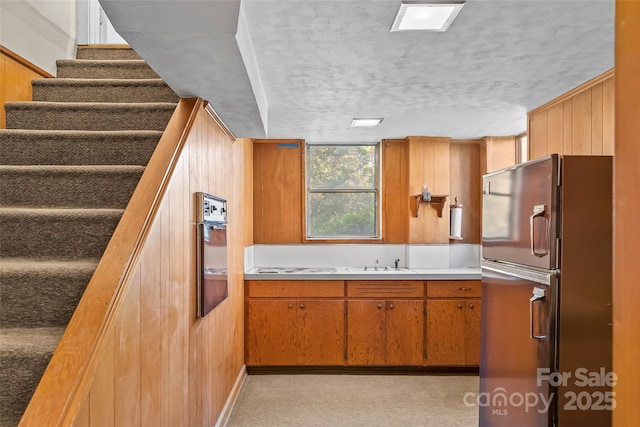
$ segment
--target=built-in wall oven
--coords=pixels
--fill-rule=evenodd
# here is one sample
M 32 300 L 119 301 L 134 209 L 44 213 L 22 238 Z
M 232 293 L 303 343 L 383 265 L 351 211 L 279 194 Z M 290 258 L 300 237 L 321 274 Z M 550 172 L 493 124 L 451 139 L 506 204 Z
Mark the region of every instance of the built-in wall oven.
M 204 317 L 227 298 L 228 294 L 227 257 L 227 207 L 226 200 L 203 192 L 196 193 L 197 219 L 197 313 L 199 317 Z

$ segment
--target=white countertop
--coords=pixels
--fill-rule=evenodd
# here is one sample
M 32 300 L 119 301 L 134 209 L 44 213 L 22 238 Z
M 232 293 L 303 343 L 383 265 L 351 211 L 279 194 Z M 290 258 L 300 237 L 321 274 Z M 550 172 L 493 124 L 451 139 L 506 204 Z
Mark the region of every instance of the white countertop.
M 346 267 L 334 267 L 335 272 L 312 272 L 290 273 L 259 273 L 260 268 L 256 267 L 251 269 L 245 273 L 245 280 L 479 280 L 481 277 L 481 271 L 480 267 L 474 268 L 426 268 L 402 269 L 399 271 L 369 271 L 365 272 L 359 271 Z

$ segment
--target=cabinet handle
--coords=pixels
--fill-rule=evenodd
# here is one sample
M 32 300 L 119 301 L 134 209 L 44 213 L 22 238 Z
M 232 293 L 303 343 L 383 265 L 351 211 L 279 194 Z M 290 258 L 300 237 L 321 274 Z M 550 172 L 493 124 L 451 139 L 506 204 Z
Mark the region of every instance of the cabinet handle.
M 300 308 L 303 309 L 305 308 L 305 305 L 304 304 L 300 304 Z
M 378 304 L 377 307 L 378 309 L 382 309 L 382 304 Z
M 457 308 L 460 309 L 462 309 L 463 305 L 462 307 L 462 304 L 457 304 Z
M 530 217 L 530 237 L 531 255 L 538 257 L 544 257 L 549 253 L 546 247 L 543 252 L 536 251 L 534 241 L 534 220 L 536 217 L 540 217 L 545 220 L 546 224 L 545 236 L 549 235 L 548 234 L 549 228 L 549 220 L 545 216 L 546 205 L 534 205 L 533 208 L 532 214 Z M 549 243 L 546 243 L 547 248 Z
M 473 304 L 469 304 L 469 308 L 473 309 L 474 307 L 474 305 Z
M 289 304 L 288 307 L 290 309 L 294 306 L 291 304 Z
M 394 308 L 394 304 L 390 303 L 392 304 L 389 304 L 389 309 L 393 309 Z
M 469 291 L 473 289 L 470 287 L 462 287 L 458 289 L 461 291 Z

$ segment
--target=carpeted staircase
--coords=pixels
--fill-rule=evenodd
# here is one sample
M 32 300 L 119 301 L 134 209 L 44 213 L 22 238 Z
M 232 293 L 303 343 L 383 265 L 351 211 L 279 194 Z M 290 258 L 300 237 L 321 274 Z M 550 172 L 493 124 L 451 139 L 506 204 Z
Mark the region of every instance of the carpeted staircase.
M 33 80 L 33 102 L 9 103 L 5 105 L 7 130 L 0 130 L 0 427 L 17 425 L 44 370 L 135 188 L 154 149 L 176 106 L 178 97 L 132 49 L 80 48 L 76 60 L 58 60 L 58 78 Z

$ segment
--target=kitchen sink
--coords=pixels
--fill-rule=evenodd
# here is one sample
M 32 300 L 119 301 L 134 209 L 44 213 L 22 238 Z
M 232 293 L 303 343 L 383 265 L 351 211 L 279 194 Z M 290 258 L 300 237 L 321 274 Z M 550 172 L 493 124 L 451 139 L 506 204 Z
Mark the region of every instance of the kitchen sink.
M 270 267 L 258 268 L 258 274 L 327 274 L 336 273 L 336 268 L 290 268 Z
M 413 271 L 407 268 L 400 267 L 396 269 L 392 267 L 378 267 L 377 270 L 373 267 L 358 267 L 354 268 L 346 268 L 350 273 L 365 274 L 400 274 L 413 273 Z

